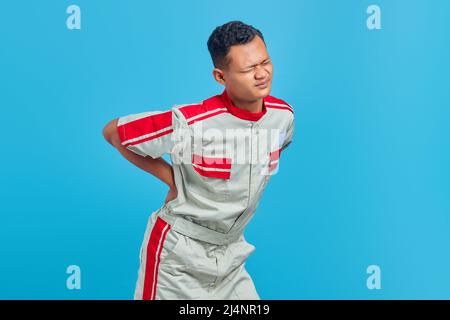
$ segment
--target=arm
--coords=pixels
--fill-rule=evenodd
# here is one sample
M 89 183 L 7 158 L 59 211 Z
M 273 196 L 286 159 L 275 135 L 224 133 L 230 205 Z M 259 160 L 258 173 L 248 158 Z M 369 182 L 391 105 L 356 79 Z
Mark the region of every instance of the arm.
M 105 126 L 103 130 L 103 134 L 105 139 L 122 154 L 122 156 L 139 168 L 153 175 L 166 184 L 169 188 L 169 192 L 166 199 L 166 202 L 176 198 L 177 194 L 172 166 L 161 157 L 154 159 L 149 156 L 143 157 L 125 148 L 121 143 L 117 129 L 117 125 L 118 119 L 114 119 Z

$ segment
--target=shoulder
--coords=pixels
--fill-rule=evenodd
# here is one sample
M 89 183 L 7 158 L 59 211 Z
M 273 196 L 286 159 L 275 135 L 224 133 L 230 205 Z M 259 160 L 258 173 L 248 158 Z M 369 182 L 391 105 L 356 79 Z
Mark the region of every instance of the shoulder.
M 282 99 L 269 95 L 264 98 L 264 100 L 266 108 L 271 109 L 283 111 L 286 111 L 292 114 L 294 114 L 294 110 L 291 104 Z
M 226 108 L 221 101 L 219 95 L 217 95 L 206 99 L 200 102 L 192 103 L 188 104 L 176 105 L 172 108 L 172 111 L 177 114 L 181 117 L 189 124 L 200 120 L 204 120 L 215 116 L 219 114 L 227 112 Z
M 268 111 L 272 113 L 275 118 L 279 119 L 285 123 L 289 127 L 293 127 L 295 118 L 294 113 L 294 109 L 290 103 L 285 100 L 270 95 L 264 98 L 265 105 Z

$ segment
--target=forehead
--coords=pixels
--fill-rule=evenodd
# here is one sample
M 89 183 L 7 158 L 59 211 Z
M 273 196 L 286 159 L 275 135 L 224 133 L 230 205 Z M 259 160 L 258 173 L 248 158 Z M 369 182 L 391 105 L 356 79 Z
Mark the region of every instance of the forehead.
M 269 57 L 266 46 L 263 41 L 259 36 L 255 36 L 253 40 L 246 44 L 235 45 L 231 47 L 227 56 L 229 63 L 229 67 L 234 68 L 244 68 L 261 62 Z

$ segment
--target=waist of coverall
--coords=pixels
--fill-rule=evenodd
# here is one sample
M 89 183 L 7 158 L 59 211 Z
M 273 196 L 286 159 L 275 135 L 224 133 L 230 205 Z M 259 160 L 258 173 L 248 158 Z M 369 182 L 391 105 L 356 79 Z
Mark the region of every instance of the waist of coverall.
M 218 245 L 223 245 L 231 243 L 238 240 L 241 235 L 241 232 L 234 232 L 224 233 L 216 231 L 193 222 L 186 219 L 181 216 L 173 214 L 168 210 L 166 206 L 164 206 L 158 210 L 157 213 L 159 217 L 170 225 L 173 230 L 188 237 L 206 242 Z

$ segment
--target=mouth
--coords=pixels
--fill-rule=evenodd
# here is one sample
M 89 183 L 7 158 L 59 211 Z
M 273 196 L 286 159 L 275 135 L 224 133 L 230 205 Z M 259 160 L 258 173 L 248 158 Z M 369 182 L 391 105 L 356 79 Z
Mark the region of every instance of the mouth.
M 269 82 L 268 80 L 266 81 L 256 85 L 255 86 L 260 89 L 264 89 L 268 87 Z

